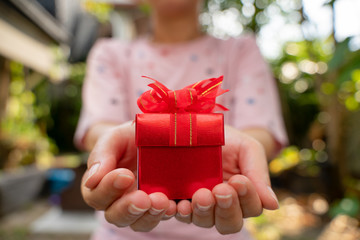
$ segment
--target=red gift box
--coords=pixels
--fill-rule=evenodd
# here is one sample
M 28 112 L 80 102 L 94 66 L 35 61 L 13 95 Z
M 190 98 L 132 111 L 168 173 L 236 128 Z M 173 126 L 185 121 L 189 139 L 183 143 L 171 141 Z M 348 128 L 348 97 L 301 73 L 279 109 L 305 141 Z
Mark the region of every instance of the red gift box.
M 217 113 L 211 113 L 217 105 L 224 111 L 224 107 L 215 103 L 215 97 L 225 92 L 219 86 L 222 81 L 222 77 L 215 79 L 207 79 L 189 86 L 181 90 L 171 91 L 157 81 L 150 85 L 153 89 L 144 93 L 138 100 L 138 104 L 144 114 L 136 114 L 136 144 L 138 148 L 138 188 L 149 194 L 155 192 L 163 192 L 170 199 L 190 199 L 198 188 L 212 188 L 223 181 L 222 172 L 222 154 L 221 147 L 224 143 L 224 125 L 223 114 Z
M 138 150 L 138 188 L 149 194 L 155 192 L 162 192 L 167 195 L 169 199 L 186 199 L 191 198 L 195 191 L 201 188 L 206 188 L 211 189 L 216 185 L 223 181 L 222 174 L 222 157 L 221 146 L 224 145 L 224 133 L 223 114 L 200 114 L 184 113 L 164 114 L 149 113 L 136 115 L 136 135 Z

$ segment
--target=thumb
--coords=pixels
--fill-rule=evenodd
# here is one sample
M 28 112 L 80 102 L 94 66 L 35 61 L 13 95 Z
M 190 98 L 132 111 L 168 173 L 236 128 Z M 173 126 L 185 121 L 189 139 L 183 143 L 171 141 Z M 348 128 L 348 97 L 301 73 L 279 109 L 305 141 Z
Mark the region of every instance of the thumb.
M 239 164 L 240 172 L 244 175 L 248 177 L 254 184 L 263 206 L 264 209 L 274 210 L 279 208 L 278 200 L 274 192 L 271 187 L 270 179 L 269 175 L 268 164 L 264 148 L 258 141 L 251 137 L 243 133 L 239 138 L 240 139 Z
M 134 126 L 129 121 L 116 127 L 112 128 L 102 135 L 97 142 L 94 148 L 91 152 L 88 159 L 88 168 L 83 177 L 83 183 L 85 187 L 92 189 L 96 187 L 104 176 L 108 173 L 118 167 L 118 162 L 126 153 L 129 148 L 129 144 L 134 144 L 133 137 L 134 139 Z
M 252 177 L 248 176 L 254 183 L 256 189 L 258 193 L 263 206 L 263 208 L 270 210 L 275 210 L 279 208 L 279 205 L 278 200 L 271 186 L 263 182 L 257 182 L 252 180 Z

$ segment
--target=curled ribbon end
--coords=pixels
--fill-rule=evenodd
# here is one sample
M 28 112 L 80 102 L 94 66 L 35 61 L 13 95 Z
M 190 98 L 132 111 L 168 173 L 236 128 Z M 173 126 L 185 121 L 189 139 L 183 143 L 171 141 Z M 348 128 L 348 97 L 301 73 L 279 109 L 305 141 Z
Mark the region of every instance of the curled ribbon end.
M 156 82 L 157 80 L 154 79 L 150 77 L 144 75 L 140 77 L 145 78 L 152 80 Z

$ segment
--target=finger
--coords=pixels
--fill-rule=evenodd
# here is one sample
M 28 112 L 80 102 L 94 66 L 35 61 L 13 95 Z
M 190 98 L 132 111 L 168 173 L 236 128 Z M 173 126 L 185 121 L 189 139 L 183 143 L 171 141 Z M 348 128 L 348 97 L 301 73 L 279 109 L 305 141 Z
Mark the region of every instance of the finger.
M 143 232 L 147 232 L 151 230 L 157 226 L 165 213 L 169 207 L 169 201 L 165 194 L 158 192 L 157 193 L 153 193 L 149 195 L 149 197 L 151 201 L 151 208 L 141 217 L 134 223 L 129 226 L 135 231 Z
M 257 192 L 256 191 L 255 187 L 246 176 L 239 175 L 235 175 L 229 179 L 228 184 L 233 187 L 236 192 L 239 199 L 240 204 L 242 212 L 244 218 L 251 217 L 259 216 L 262 212 L 263 209 L 261 201 L 259 196 Z
M 200 227 L 210 228 L 210 227 L 214 226 L 215 221 L 214 216 L 214 210 L 215 200 L 212 193 L 209 189 L 203 188 L 195 192 L 192 199 L 192 207 L 193 211 L 192 218 L 192 222 L 196 225 Z
M 136 150 L 133 143 L 134 139 L 134 126 L 129 123 L 126 123 L 114 128 L 110 131 L 101 136 L 97 142 L 88 159 L 88 169 L 84 176 L 84 184 L 86 187 L 91 189 L 96 187 L 96 186 L 105 175 L 109 172 L 115 169 L 118 165 L 118 161 L 131 151 L 136 152 Z M 124 160 L 122 166 L 130 169 L 134 168 L 135 163 L 134 158 L 132 162 L 129 160 L 125 162 Z
M 162 220 L 167 220 L 173 217 L 174 216 L 175 216 L 177 210 L 177 206 L 175 202 L 176 201 L 170 200 L 169 203 L 169 207 L 165 213 L 162 218 Z
M 105 217 L 108 222 L 113 224 L 119 227 L 124 227 L 129 226 L 134 223 L 146 213 L 151 207 L 151 200 L 149 196 L 144 191 L 138 190 L 127 194 L 115 201 L 110 207 L 105 210 Z
M 135 176 L 131 171 L 127 169 L 122 168 L 120 169 L 116 169 L 105 175 L 98 185 L 93 189 L 86 188 L 85 186 L 82 186 L 82 195 L 86 203 L 97 210 L 104 210 L 108 208 L 114 201 L 120 197 L 127 191 L 132 187 L 135 181 Z
M 263 208 L 270 210 L 275 210 L 279 208 L 279 203 L 276 195 L 273 190 L 271 186 L 267 186 L 262 185 L 258 186 L 259 191 L 266 193 L 267 194 L 263 194 L 262 198 Z
M 177 210 L 176 219 L 181 222 L 187 223 L 191 223 L 192 221 L 192 208 L 191 204 L 189 200 L 181 200 L 177 205 Z
M 246 135 L 241 135 L 243 136 L 239 138 L 241 142 L 240 145 L 241 146 L 239 154 L 239 164 L 240 172 L 244 175 L 249 178 L 254 185 L 256 190 L 259 195 L 261 201 L 264 208 L 272 210 L 278 208 L 278 202 L 276 197 L 271 188 L 270 180 L 266 157 L 265 152 L 262 146 L 259 142 L 252 138 Z
M 223 183 L 214 187 L 212 191 L 214 195 L 216 200 L 215 213 L 215 226 L 219 233 L 224 234 L 229 234 L 238 232 L 242 229 L 243 223 L 243 217 L 242 212 L 237 194 L 234 188 L 229 185 L 225 183 Z

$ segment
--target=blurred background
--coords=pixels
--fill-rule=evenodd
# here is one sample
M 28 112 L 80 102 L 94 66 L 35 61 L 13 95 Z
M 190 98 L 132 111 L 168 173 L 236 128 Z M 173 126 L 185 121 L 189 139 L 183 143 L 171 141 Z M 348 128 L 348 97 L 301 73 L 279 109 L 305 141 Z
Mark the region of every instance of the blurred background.
M 271 66 L 278 84 L 283 106 L 283 113 L 291 144 L 269 163 L 273 184 L 280 201 L 280 209 L 276 211 L 265 211 L 263 215 L 247 220 L 246 225 L 258 240 L 298 240 L 302 239 L 333 240 L 360 240 L 359 222 L 360 218 L 360 44 L 360 0 L 207 0 L 200 18 L 204 30 L 218 38 L 236 37 L 247 32 L 253 32 L 257 35 L 259 48 Z M 99 37 L 111 37 L 128 40 L 148 31 L 148 6 L 135 7 L 130 0 L 95 1 L 91 0 L 1 0 L 0 5 L 0 239 L 8 240 L 17 239 L 88 239 L 90 232 L 96 225 L 93 211 L 83 203 L 79 190 L 80 179 L 86 167 L 87 154 L 78 151 L 73 144 L 73 137 L 81 105 L 81 89 L 86 67 L 86 58 L 90 48 Z

